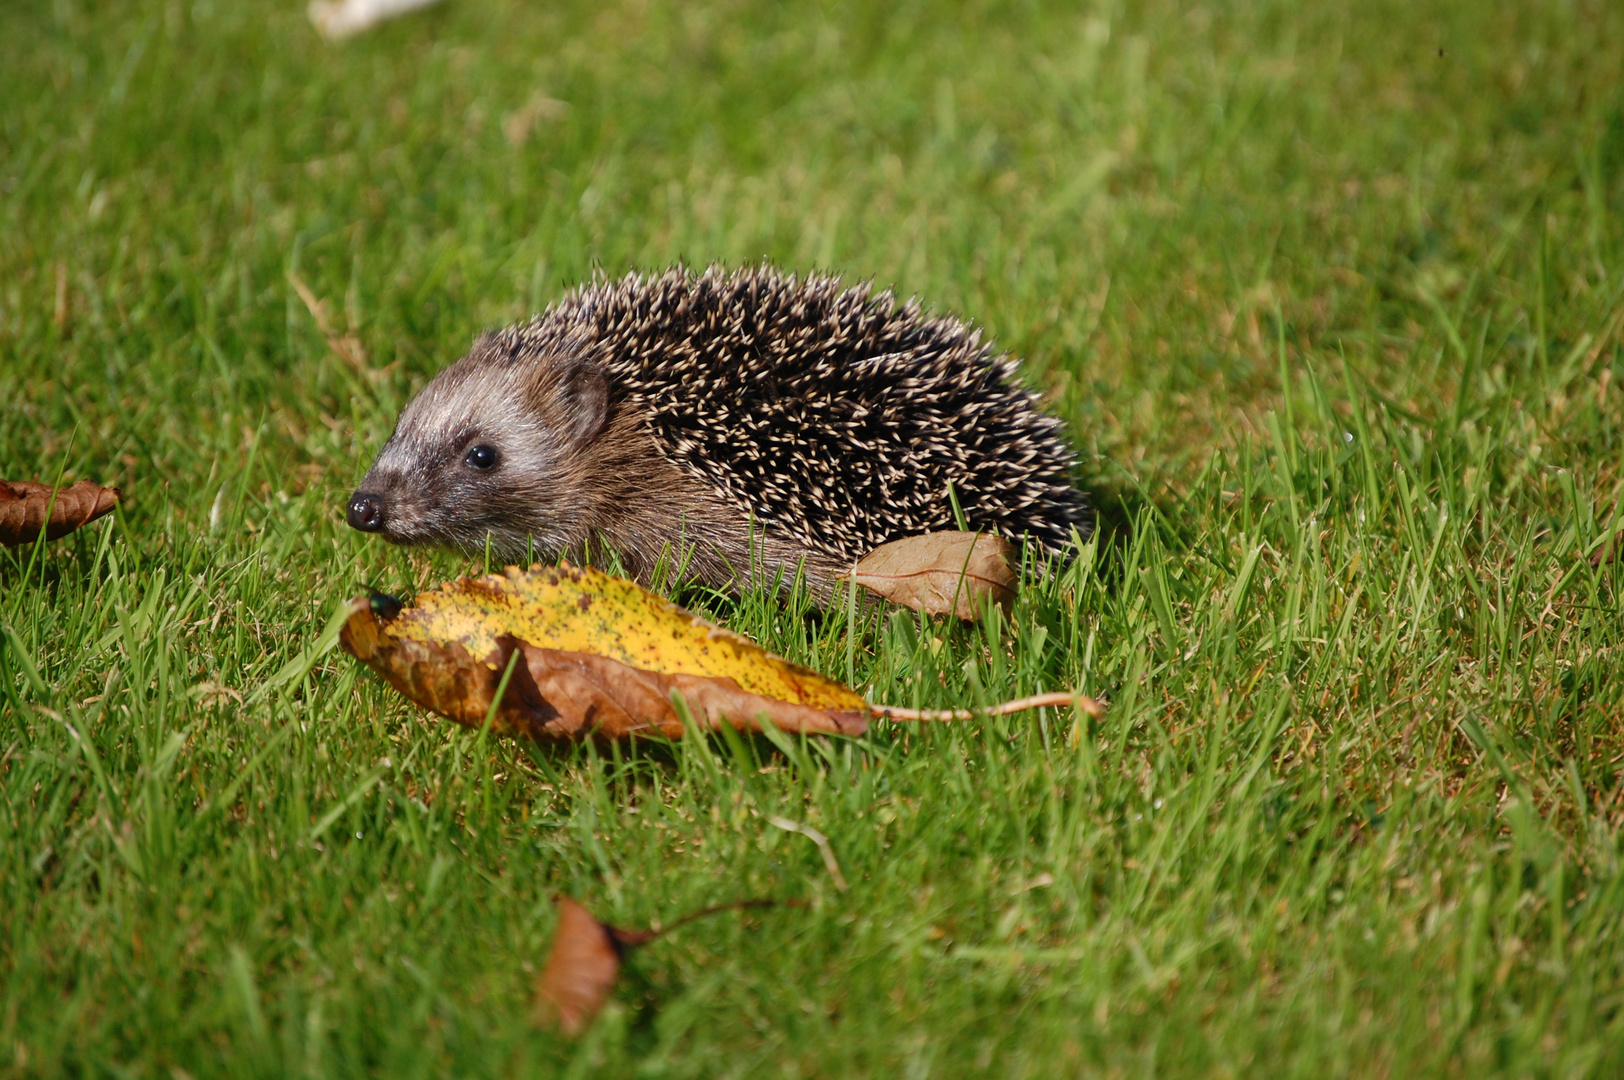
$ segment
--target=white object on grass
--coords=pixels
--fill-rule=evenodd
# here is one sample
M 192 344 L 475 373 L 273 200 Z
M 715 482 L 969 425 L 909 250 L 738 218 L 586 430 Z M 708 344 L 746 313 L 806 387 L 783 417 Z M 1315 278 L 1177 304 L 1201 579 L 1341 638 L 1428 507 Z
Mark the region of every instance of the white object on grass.
M 364 31 L 379 22 L 435 3 L 439 0 L 313 0 L 308 9 L 310 19 L 320 33 L 330 40 L 342 39 Z

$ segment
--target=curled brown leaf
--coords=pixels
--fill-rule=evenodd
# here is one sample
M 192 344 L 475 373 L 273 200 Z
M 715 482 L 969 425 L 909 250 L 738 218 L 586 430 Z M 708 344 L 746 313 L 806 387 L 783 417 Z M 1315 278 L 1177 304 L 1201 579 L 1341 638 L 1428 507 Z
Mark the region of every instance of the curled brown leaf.
M 616 980 L 627 949 L 646 943 L 694 921 L 728 911 L 777 907 L 806 907 L 805 903 L 797 900 L 751 899 L 720 904 L 690 913 L 660 928 L 640 931 L 618 928 L 598 920 L 585 906 L 568 896 L 555 897 L 559 920 L 547 962 L 537 980 L 535 1018 L 538 1025 L 556 1028 L 568 1037 L 575 1037 L 586 1030 L 606 1003 Z
M 112 511 L 121 497 L 117 488 L 104 488 L 85 479 L 63 489 L 28 481 L 0 481 L 0 544 L 16 545 L 34 542 L 43 531 L 47 539 L 56 539 Z
M 536 1018 L 539 1025 L 555 1027 L 570 1038 L 578 1035 L 588 1027 L 605 1004 L 617 978 L 625 948 L 653 938 L 653 933 L 620 930 L 596 919 L 586 907 L 570 897 L 556 897 L 559 920 L 549 957 L 538 979 L 536 994 Z

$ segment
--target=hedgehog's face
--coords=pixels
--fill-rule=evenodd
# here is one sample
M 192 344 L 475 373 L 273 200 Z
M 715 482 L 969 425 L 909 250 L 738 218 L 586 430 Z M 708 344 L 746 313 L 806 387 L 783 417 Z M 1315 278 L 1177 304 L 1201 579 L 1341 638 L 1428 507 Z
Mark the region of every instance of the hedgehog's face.
M 348 503 L 349 525 L 399 544 L 444 545 L 472 554 L 488 550 L 504 561 L 518 561 L 529 553 L 549 559 L 587 539 L 579 459 L 604 425 L 607 394 L 602 376 L 593 366 L 575 362 L 521 364 L 484 342 L 429 383 L 406 407 L 386 445 Z

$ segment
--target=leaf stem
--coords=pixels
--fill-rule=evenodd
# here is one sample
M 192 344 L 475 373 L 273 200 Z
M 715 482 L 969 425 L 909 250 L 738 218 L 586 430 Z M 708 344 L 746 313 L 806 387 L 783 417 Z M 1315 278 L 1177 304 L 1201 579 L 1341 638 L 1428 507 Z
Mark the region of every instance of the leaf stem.
M 979 716 L 998 716 L 1041 707 L 1071 705 L 1097 719 L 1105 715 L 1105 706 L 1097 700 L 1084 695 L 1067 692 L 1052 692 L 1007 701 L 983 710 L 955 709 L 933 710 L 883 706 L 869 704 L 869 709 L 878 718 L 906 721 L 955 721 L 970 720 Z

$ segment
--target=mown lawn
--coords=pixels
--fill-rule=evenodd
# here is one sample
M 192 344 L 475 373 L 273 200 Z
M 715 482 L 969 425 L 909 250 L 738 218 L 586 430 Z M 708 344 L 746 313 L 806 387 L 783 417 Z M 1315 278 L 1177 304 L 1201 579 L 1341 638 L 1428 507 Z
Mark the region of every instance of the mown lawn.
M 0 7 L 0 477 L 117 482 L 129 497 L 117 517 L 48 547 L 0 555 L 0 1075 L 198 1078 L 213 1076 L 1617 1076 L 1624 1072 L 1624 666 L 1619 589 L 1624 494 L 1624 11 L 1609 3 L 1284 2 L 1094 4 L 449 2 L 337 47 L 315 37 L 298 2 L 23 0 Z M 592 272 L 762 259 L 876 280 L 972 318 L 1019 355 L 1075 438 L 1108 528 L 1064 577 L 1029 588 L 1007 622 L 955 627 L 898 614 L 819 618 L 765 597 L 686 596 L 721 621 L 894 704 L 963 705 L 1070 685 L 1111 700 L 1105 720 L 1080 727 L 1069 711 L 923 729 L 881 725 L 863 739 L 531 751 L 434 722 L 336 651 L 306 656 L 336 603 L 370 584 L 407 595 L 471 567 L 453 556 L 400 553 L 343 527 L 340 505 L 410 394 L 482 329 L 538 309 Z M 562 890 L 632 927 L 739 897 L 801 898 L 810 907 L 714 917 L 634 953 L 612 1006 L 579 1044 L 530 1028 L 530 995 Z M 332 353 L 288 279 L 304 280 L 366 352 L 356 365 Z M 775 814 L 826 833 L 850 889 L 840 892 L 812 841 L 769 824 Z

